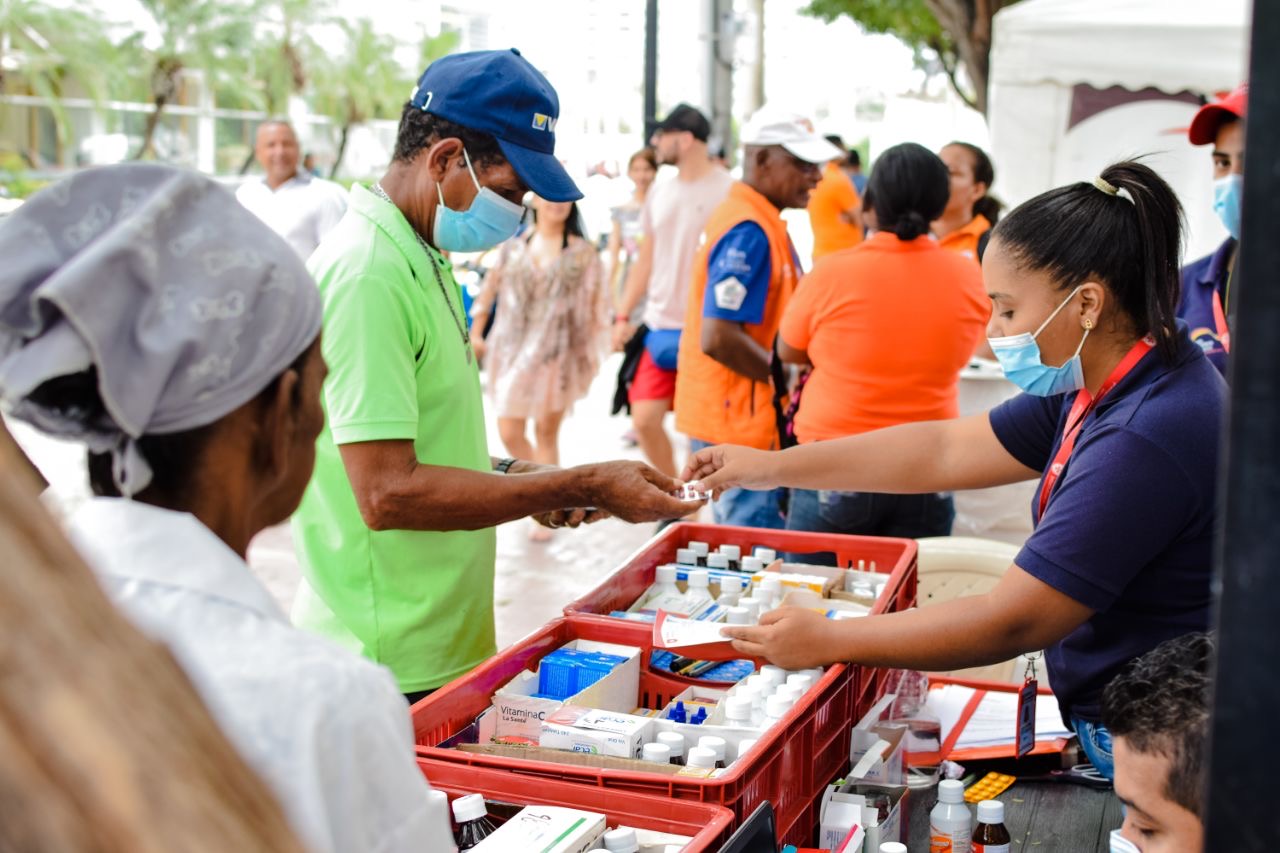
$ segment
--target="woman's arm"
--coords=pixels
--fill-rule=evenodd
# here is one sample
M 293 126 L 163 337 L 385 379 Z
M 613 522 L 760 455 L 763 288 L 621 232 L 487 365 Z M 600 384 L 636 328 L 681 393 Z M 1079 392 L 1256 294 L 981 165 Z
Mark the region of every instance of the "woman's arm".
M 796 348 L 789 345 L 779 336 L 776 345 L 779 357 L 784 363 L 802 366 L 813 366 L 806 350 Z
M 686 481 L 700 480 L 705 487 L 719 492 L 737 486 L 755 489 L 782 487 L 909 494 L 981 488 L 1035 479 L 1041 474 L 1016 460 L 997 439 L 986 413 L 957 419 L 906 424 L 835 440 L 810 443 L 776 453 L 729 445 L 708 448 L 690 456 L 683 476 Z

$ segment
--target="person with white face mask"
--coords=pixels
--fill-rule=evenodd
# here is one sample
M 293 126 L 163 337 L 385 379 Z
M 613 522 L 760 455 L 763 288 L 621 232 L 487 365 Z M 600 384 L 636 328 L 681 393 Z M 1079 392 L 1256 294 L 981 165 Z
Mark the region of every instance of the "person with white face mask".
M 1201 107 L 1187 132 L 1192 145 L 1211 145 L 1214 182 L 1214 211 L 1230 235 L 1215 252 L 1186 265 L 1182 271 L 1182 296 L 1177 312 L 1179 318 L 1186 321 L 1191 339 L 1201 347 L 1214 365 L 1225 375 L 1230 347 L 1231 288 L 1242 220 L 1241 207 L 1243 192 L 1245 121 L 1247 112 L 1248 86 L 1246 82 L 1224 97 Z
M 549 527 L 575 526 L 610 513 L 632 522 L 681 517 L 690 508 L 668 494 L 679 483 L 639 463 L 619 462 L 562 469 L 488 455 L 479 377 L 463 302 L 445 252 L 477 252 L 512 238 L 523 218 L 522 198 L 529 190 L 552 202 L 572 202 L 583 197 L 553 152 L 559 100 L 549 83 L 516 50 L 458 53 L 432 62 L 403 110 L 392 162 L 385 175 L 369 188 L 354 186 L 347 215 L 320 245 L 307 264 L 319 286 L 324 312 L 322 347 L 330 372 L 322 390 L 327 424 L 318 439 L 314 477 L 292 524 L 304 576 L 293 610 L 295 624 L 324 634 L 390 668 L 410 702 L 468 671 L 495 652 L 493 593 L 496 524 L 530 515 Z
M 913 494 L 995 486 L 1039 478 L 1032 507 L 1036 528 L 995 589 L 920 610 L 836 622 L 803 608 L 784 607 L 762 616 L 759 625 L 725 628 L 739 652 L 794 670 L 846 660 L 870 666 L 942 671 L 987 664 L 1043 649 L 1051 687 L 1092 763 L 1109 778 L 1113 771 L 1111 740 L 1101 718 L 1101 690 L 1129 661 L 1168 639 L 1207 628 L 1210 623 L 1212 560 L 1220 421 L 1226 401 L 1226 384 L 1176 318 L 1181 207 L 1169 186 L 1148 167 L 1130 162 L 1109 166 L 1097 179 L 1053 190 L 1024 203 L 995 227 L 981 270 L 994 309 L 987 329 L 992 348 L 1010 380 L 1027 392 L 982 415 L 895 426 L 773 453 L 732 446 L 712 447 L 693 455 L 683 475 L 705 489 L 786 487 Z

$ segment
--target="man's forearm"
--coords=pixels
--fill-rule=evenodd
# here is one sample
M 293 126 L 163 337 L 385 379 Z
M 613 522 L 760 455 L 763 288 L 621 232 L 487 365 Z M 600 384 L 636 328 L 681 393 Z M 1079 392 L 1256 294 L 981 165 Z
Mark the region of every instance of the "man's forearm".
M 771 355 L 770 351 L 760 345 L 736 324 L 726 324 L 732 328 L 710 330 L 710 334 L 704 334 L 703 345 L 704 353 L 729 369 L 754 381 L 765 382 L 769 380 Z

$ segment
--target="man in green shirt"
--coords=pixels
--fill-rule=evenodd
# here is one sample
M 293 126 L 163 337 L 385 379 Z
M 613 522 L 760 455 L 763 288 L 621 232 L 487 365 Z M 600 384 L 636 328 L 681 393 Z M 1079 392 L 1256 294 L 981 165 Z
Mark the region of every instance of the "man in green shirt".
M 680 484 L 640 463 L 620 461 L 560 470 L 488 456 L 479 378 L 458 286 L 443 251 L 478 252 L 514 235 L 521 221 L 523 196 L 530 190 L 551 201 L 574 201 L 582 196 L 553 153 L 558 100 L 552 87 L 517 51 L 463 53 L 432 62 L 402 113 L 392 165 L 373 188 L 353 187 L 348 212 L 308 261 L 324 301 L 323 353 L 330 370 L 323 389 L 327 424 L 316 445 L 316 472 L 292 524 L 305 576 L 292 613 L 296 624 L 326 635 L 391 668 L 411 702 L 468 671 L 495 652 L 493 615 L 494 525 L 532 514 L 551 526 L 578 524 L 611 514 L 632 522 L 681 517 L 689 508 L 668 494 Z

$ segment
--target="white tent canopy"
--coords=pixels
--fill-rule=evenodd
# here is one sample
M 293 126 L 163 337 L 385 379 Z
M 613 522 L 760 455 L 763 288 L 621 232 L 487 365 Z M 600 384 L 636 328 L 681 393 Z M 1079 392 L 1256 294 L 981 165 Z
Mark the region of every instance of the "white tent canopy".
M 998 13 L 994 23 L 988 116 L 997 175 L 996 193 L 1013 205 L 1054 186 L 1090 178 L 1109 163 L 1140 154 L 1175 187 L 1187 211 L 1190 232 L 1188 258 L 1205 254 L 1226 236 L 1211 212 L 1211 170 L 1208 150 L 1191 146 L 1184 133 L 1197 107 L 1185 94 L 1205 96 L 1233 88 L 1243 80 L 1247 69 L 1249 1 L 1243 0 L 1025 0 Z M 1116 87 L 1140 94 L 1114 98 L 1116 106 L 1094 112 L 1073 124 L 1073 104 L 1084 86 L 1100 91 Z

